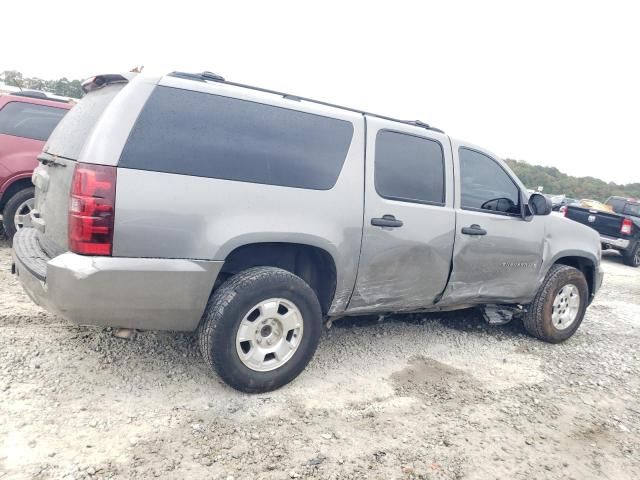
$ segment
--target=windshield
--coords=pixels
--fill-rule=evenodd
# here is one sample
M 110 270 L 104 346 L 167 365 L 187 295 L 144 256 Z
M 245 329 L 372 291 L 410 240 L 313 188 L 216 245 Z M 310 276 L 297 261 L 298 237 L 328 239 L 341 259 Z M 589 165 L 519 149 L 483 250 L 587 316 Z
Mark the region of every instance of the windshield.
M 623 213 L 628 215 L 640 217 L 640 204 L 636 204 L 628 203 L 624 205 Z

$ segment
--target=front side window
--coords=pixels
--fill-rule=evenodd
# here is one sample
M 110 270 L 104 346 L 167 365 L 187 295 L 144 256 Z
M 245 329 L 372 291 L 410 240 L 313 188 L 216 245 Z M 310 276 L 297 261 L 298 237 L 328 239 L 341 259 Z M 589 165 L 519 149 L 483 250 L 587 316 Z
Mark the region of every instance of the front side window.
M 437 141 L 403 133 L 386 130 L 382 130 L 377 133 L 375 149 L 375 170 L 374 174 L 376 190 L 380 196 L 391 199 L 404 201 L 444 205 L 444 158 L 442 146 Z
M 264 184 L 320 190 L 329 190 L 335 185 L 347 155 L 353 137 L 353 124 L 347 121 L 245 100 L 192 91 L 160 86 L 155 89 L 140 115 L 125 146 L 119 162 L 120 167 Z
M 0 134 L 4 134 L 36 140 L 42 141 L 46 141 L 50 134 L 68 110 L 64 109 L 23 102 L 13 101 L 6 104 L 0 111 Z
M 516 184 L 494 159 L 474 150 L 460 147 L 459 151 L 461 186 L 461 205 L 463 209 L 479 210 L 499 213 L 520 215 L 520 205 L 519 190 Z

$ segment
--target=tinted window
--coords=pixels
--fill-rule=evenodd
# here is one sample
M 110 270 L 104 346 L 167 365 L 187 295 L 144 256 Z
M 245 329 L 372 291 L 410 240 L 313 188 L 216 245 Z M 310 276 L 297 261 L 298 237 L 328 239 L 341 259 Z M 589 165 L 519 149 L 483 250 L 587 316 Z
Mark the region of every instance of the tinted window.
M 354 129 L 350 122 L 237 99 L 167 87 L 157 87 L 145 106 L 122 153 L 119 166 L 147 170 L 285 186 L 315 189 L 330 189 L 336 182 L 348 151 Z
M 483 154 L 469 149 L 461 148 L 459 152 L 461 183 L 461 200 L 462 208 L 483 210 L 514 214 L 520 214 L 519 188 L 495 160 Z
M 611 197 L 604 203 L 612 207 L 613 211 L 617 213 L 621 213 L 624 209 L 626 201 L 625 200 L 620 198 Z
M 375 183 L 377 192 L 383 197 L 400 200 L 444 204 L 444 160 L 442 147 L 439 142 L 406 134 L 381 129 L 376 138 L 375 171 Z
M 0 134 L 5 134 L 37 140 L 46 141 L 50 134 L 67 111 L 66 109 L 52 107 L 22 102 L 9 102 L 0 111 Z
M 623 213 L 628 215 L 640 217 L 640 204 L 638 204 L 626 203 L 623 210 Z
M 84 144 L 96 123 L 110 102 L 124 86 L 123 84 L 112 84 L 85 95 L 79 103 L 72 108 L 52 135 L 44 149 L 49 153 L 72 160 L 77 160 Z

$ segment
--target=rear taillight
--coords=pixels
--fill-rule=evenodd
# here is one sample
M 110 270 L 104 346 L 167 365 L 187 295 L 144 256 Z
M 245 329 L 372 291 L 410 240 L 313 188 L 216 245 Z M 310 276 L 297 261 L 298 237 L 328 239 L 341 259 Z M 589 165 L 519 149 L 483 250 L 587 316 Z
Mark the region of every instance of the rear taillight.
M 559 209 L 559 211 L 562 215 L 566 217 L 567 215 L 567 206 L 561 206 Z
M 624 219 L 623 219 L 620 231 L 621 235 L 622 234 L 630 235 L 632 230 L 633 223 L 630 219 L 626 218 Z
M 68 223 L 69 248 L 72 252 L 83 255 L 108 256 L 112 254 L 112 248 L 114 224 L 116 176 L 116 167 L 78 163 L 75 168 L 72 181 Z

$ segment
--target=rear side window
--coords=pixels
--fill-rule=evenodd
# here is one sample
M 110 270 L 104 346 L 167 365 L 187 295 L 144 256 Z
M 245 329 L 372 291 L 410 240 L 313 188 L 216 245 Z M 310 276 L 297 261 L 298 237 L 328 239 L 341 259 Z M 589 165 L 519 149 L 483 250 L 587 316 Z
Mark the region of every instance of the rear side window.
M 53 107 L 22 102 L 9 102 L 0 111 L 0 134 L 4 134 L 27 138 L 42 141 L 46 141 L 54 129 L 68 110 Z
M 376 136 L 375 155 L 375 184 L 378 194 L 383 197 L 396 200 L 444 205 L 444 160 L 443 149 L 440 143 L 433 140 L 388 130 L 380 130 Z
M 325 190 L 334 187 L 344 162 L 353 136 L 353 126 L 350 122 L 253 102 L 192 91 L 160 86 L 155 89 L 140 115 L 120 158 L 119 167 L 283 186 Z
M 628 215 L 640 217 L 640 204 L 630 203 L 626 203 L 624 206 L 623 213 Z
M 71 109 L 53 133 L 45 146 L 44 150 L 49 153 L 72 160 L 77 160 L 85 143 L 98 120 L 110 102 L 124 86 L 124 84 L 113 84 L 85 95 L 81 101 Z
M 461 184 L 461 205 L 463 209 L 481 210 L 500 213 L 520 215 L 519 189 L 503 168 L 492 158 L 477 151 L 465 148 L 460 148 L 459 153 Z
M 623 210 L 625 205 L 625 201 L 623 200 L 624 199 L 611 197 L 606 200 L 605 204 L 611 206 L 614 211 L 614 212 L 619 213 Z

